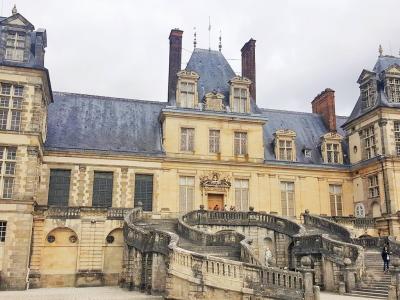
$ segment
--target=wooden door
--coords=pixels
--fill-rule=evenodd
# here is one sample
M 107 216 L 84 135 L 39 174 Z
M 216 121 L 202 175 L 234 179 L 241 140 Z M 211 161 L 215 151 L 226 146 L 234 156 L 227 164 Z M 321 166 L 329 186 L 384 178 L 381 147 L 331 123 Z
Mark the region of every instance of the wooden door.
M 224 209 L 223 208 L 224 203 L 223 202 L 224 195 L 222 194 L 208 194 L 208 208 L 209 210 L 213 210 L 216 205 L 218 205 L 219 209 L 220 210 Z

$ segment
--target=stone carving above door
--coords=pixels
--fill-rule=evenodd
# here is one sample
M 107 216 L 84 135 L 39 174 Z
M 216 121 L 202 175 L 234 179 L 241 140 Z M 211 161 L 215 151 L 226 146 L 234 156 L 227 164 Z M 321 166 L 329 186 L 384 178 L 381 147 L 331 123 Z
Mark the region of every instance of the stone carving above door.
M 221 173 L 215 172 L 211 172 L 211 173 L 204 175 L 200 177 L 200 186 L 202 190 L 202 193 L 218 192 L 223 193 L 227 193 L 227 192 L 231 186 L 231 181 L 229 176 L 222 176 Z

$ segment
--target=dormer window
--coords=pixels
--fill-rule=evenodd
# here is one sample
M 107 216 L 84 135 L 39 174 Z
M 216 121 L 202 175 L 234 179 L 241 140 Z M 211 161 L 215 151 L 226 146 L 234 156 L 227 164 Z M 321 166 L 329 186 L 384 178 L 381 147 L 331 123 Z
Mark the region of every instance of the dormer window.
M 247 104 L 247 96 L 248 90 L 244 88 L 234 88 L 234 93 L 233 110 L 234 112 L 245 113 L 247 112 L 247 108 L 246 110 Z
M 198 105 L 197 85 L 197 81 L 199 77 L 195 72 L 183 70 L 183 71 L 178 72 L 177 77 L 178 75 L 177 91 L 176 98 L 178 107 L 189 108 L 194 108 Z
M 276 159 L 278 160 L 295 161 L 296 159 L 296 147 L 295 142 L 296 134 L 294 131 L 290 130 L 279 130 L 274 134 L 275 136 L 275 149 Z
M 387 95 L 389 99 L 390 102 L 400 103 L 400 79 L 398 78 L 388 78 L 386 82 L 387 91 Z
M 26 36 L 24 33 L 14 32 L 9 32 L 7 35 L 5 60 L 9 60 L 22 62 L 24 59 L 24 53 L 26 40 Z
M 229 82 L 231 86 L 230 93 L 230 106 L 232 112 L 241 113 L 250 113 L 250 106 L 249 87 L 251 82 L 248 78 L 236 76 Z
M 344 138 L 342 136 L 334 132 L 333 132 L 325 134 L 322 138 L 322 142 L 321 149 L 323 159 L 325 163 L 334 164 L 342 164 L 343 162 L 343 154 L 341 142 Z
M 375 104 L 376 92 L 376 86 L 374 82 L 372 81 L 370 81 L 361 86 L 361 96 L 362 100 L 363 108 L 368 108 L 374 105 Z

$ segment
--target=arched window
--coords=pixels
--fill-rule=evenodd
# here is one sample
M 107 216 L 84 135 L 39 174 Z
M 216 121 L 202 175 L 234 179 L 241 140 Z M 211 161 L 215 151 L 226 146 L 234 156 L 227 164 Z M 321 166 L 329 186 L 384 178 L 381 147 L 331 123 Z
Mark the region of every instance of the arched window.
M 365 217 L 365 206 L 361 203 L 357 203 L 355 207 L 355 215 L 357 218 L 361 218 Z

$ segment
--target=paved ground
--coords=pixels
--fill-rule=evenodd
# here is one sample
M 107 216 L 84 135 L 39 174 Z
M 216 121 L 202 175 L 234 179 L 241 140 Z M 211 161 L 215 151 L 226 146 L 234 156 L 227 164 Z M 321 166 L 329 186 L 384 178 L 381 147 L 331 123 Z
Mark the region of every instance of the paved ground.
M 161 300 L 162 297 L 151 296 L 136 292 L 127 291 L 118 287 L 89 287 L 87 288 L 53 288 L 33 289 L 26 291 L 8 291 L 0 292 L 0 300 Z
M 34 289 L 26 291 L 8 291 L 0 292 L 0 300 L 79 300 L 161 300 L 162 297 L 151 296 L 136 292 L 127 291 L 118 287 L 91 287 L 87 288 L 52 288 Z M 322 292 L 321 295 L 321 300 L 362 300 L 360 299 L 368 300 L 373 298 L 364 298 L 348 296 L 341 296 L 337 294 L 326 293 Z

